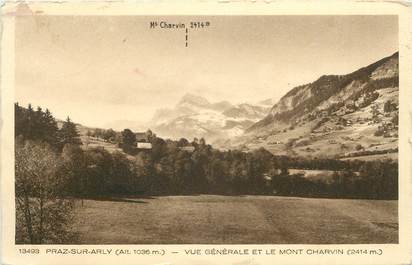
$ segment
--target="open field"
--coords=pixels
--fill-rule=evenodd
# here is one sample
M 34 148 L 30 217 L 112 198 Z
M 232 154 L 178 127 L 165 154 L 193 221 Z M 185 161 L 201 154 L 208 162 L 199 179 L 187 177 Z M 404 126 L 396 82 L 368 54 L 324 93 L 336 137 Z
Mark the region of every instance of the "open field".
M 348 200 L 338 199 L 322 199 L 264 196 L 228 196 L 200 195 L 198 196 L 173 196 L 129 199 L 85 200 L 83 208 L 78 201 L 75 223 L 75 229 L 79 234 L 79 243 L 84 244 L 236 244 L 335 244 L 346 243 L 398 243 L 397 201 Z

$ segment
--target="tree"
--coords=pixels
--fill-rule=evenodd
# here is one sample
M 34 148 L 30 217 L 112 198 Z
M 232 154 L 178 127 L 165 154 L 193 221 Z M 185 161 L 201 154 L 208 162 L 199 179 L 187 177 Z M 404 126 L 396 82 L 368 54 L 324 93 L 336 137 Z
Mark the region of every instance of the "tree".
M 44 112 L 39 106 L 34 112 L 30 104 L 27 109 L 19 106 L 18 103 L 15 103 L 15 136 L 22 136 L 24 140 L 34 140 L 40 142 L 46 142 L 52 147 L 56 148 L 59 144 L 58 137 L 58 128 L 55 119 L 47 108 Z
M 364 150 L 364 148 L 361 144 L 357 144 L 355 148 L 357 151 Z
M 266 187 L 265 186 L 264 173 L 269 171 L 269 169 L 272 164 L 272 154 L 263 148 L 253 151 L 249 156 L 247 160 L 249 180 L 250 188 L 253 193 L 258 194 L 265 191 Z
M 109 130 L 105 130 L 103 134 L 103 139 L 107 141 L 114 141 L 116 134 L 116 132 L 112 129 L 107 129 Z
M 25 120 L 25 116 L 23 113 L 24 109 L 22 107 L 21 108 L 17 102 L 16 102 L 14 106 L 15 106 L 15 137 L 21 136 L 24 137 L 26 133 L 25 134 L 24 128 L 25 130 L 25 125 L 27 124 Z
M 59 142 L 58 135 L 59 130 L 58 129 L 57 123 L 55 119 L 47 108 L 42 117 L 43 118 L 43 122 L 42 123 L 44 127 L 44 140 L 52 146 L 54 147 L 58 147 Z
M 189 141 L 188 140 L 184 138 L 180 138 L 180 139 L 177 144 L 179 147 L 183 147 L 189 145 Z
M 94 137 L 98 138 L 102 138 L 103 136 L 103 130 L 98 128 L 97 127 L 94 131 Z
M 239 157 L 234 163 L 232 163 L 231 173 L 232 177 L 232 188 L 234 193 L 238 194 L 242 194 L 247 193 L 248 187 L 247 183 L 248 179 L 247 173 L 247 169 L 245 161 L 242 160 L 244 159 Z
M 149 128 L 146 133 L 148 142 L 152 143 L 152 141 L 156 139 L 156 134 L 154 134 Z
M 151 139 L 152 147 L 151 153 L 153 161 L 158 161 L 164 156 L 167 154 L 167 145 L 165 141 L 161 138 L 155 137 L 156 138 Z
M 62 198 L 62 190 L 66 184 L 62 178 L 57 174 L 60 161 L 51 149 L 46 145 L 40 145 L 29 142 L 23 144 L 17 144 L 15 152 L 15 177 L 16 211 L 16 243 L 44 244 L 53 244 L 70 242 L 73 238 L 70 228 L 73 206 L 72 200 Z
M 379 97 L 379 93 L 375 91 L 371 92 L 368 92 L 364 95 L 363 100 L 360 107 L 363 107 L 361 108 L 368 106 L 373 102 Z
M 60 171 L 61 175 L 65 177 L 65 180 L 67 184 L 64 191 L 64 195 L 74 196 L 84 198 L 86 193 L 85 188 L 85 162 L 84 151 L 77 145 L 70 144 L 66 144 L 63 148 L 61 156 L 62 160 Z
M 171 155 L 164 156 L 159 162 L 158 173 L 164 181 L 165 193 L 172 193 L 173 189 L 172 183 L 176 178 L 175 157 L 173 154 L 169 154 Z
M 141 152 L 136 155 L 135 164 L 137 177 L 139 178 L 140 184 L 139 186 L 143 189 L 143 191 L 149 194 L 155 194 L 157 189 L 156 185 L 158 184 L 156 180 L 157 180 L 156 172 L 153 159 L 152 158 L 148 153 L 145 152 Z
M 46 126 L 45 125 L 45 121 L 43 118 L 43 112 L 41 108 L 42 107 L 37 107 L 36 111 L 34 112 L 32 134 L 32 139 L 35 140 L 42 140 L 44 139 L 47 132 L 44 130 Z
M 376 104 L 375 104 L 371 106 L 372 118 L 372 119 L 374 123 L 378 123 L 381 122 L 381 118 L 379 117 L 381 114 L 379 110 L 379 106 Z
M 387 100 L 384 105 L 384 112 L 389 112 L 396 111 L 397 109 L 397 105 L 390 100 Z
M 25 129 L 26 135 L 26 139 L 34 140 L 34 136 L 33 132 L 35 131 L 35 118 L 34 111 L 31 105 L 32 104 L 29 104 L 27 109 L 26 116 L 26 131 Z
M 210 171 L 209 178 L 211 186 L 213 191 L 219 193 L 219 194 L 224 193 L 225 193 L 226 189 L 228 172 L 227 163 L 224 159 L 214 158 L 211 162 L 210 167 Z
M 190 144 L 192 144 L 190 145 L 196 148 L 197 149 L 199 145 L 199 140 L 196 136 Z
M 209 167 L 209 163 L 210 153 L 208 149 L 204 148 L 199 148 L 192 153 L 191 158 L 193 164 L 192 171 L 193 169 L 194 188 L 193 186 L 194 192 L 200 193 L 204 192 L 208 192 L 209 185 L 206 176 L 207 168 Z
M 174 178 L 172 182 L 173 189 L 177 192 L 181 194 L 189 193 L 193 191 L 193 171 L 191 158 L 189 153 L 183 151 L 179 151 L 176 155 L 176 159 L 174 160 L 175 164 L 174 165 L 175 171 Z
M 116 132 L 113 140 L 115 143 L 119 145 L 119 147 L 120 147 L 122 140 L 122 133 L 120 132 Z
M 136 140 L 136 135 L 129 129 L 124 129 L 122 132 L 122 148 L 124 152 L 128 153 L 132 152 L 135 148 Z
M 118 195 L 123 195 L 132 193 L 133 189 L 133 176 L 131 166 L 131 164 L 127 158 L 123 153 L 117 151 L 112 154 L 111 180 L 112 184 L 110 188 L 110 193 Z
M 69 117 L 66 118 L 68 119 L 64 122 L 62 127 L 59 132 L 60 139 L 60 143 L 61 147 L 64 147 L 64 145 L 69 144 L 77 145 L 81 145 L 81 143 L 80 136 L 78 132 L 75 124 L 71 121 Z
M 399 120 L 398 113 L 395 113 L 397 114 L 393 116 L 391 120 L 392 123 L 396 126 L 398 126 Z

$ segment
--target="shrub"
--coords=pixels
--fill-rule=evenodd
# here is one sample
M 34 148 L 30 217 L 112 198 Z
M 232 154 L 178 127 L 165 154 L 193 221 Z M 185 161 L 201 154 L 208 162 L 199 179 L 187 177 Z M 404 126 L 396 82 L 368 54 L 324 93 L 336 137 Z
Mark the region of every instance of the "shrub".
M 378 93 L 375 91 L 371 92 L 367 92 L 364 96 L 363 101 L 360 105 L 360 107 L 364 107 L 368 106 L 373 102 L 379 97 L 379 93 Z
M 378 136 L 383 136 L 384 132 L 384 128 L 381 126 L 379 126 L 377 130 L 374 132 L 374 136 L 380 137 Z
M 391 120 L 392 123 L 397 126 L 399 122 L 399 118 L 397 113 Z
M 365 149 L 364 148 L 361 144 L 357 144 L 359 145 L 356 145 L 355 149 L 358 151 Z
M 390 100 L 387 100 L 384 105 L 384 112 L 389 112 L 396 111 L 397 109 L 397 105 Z

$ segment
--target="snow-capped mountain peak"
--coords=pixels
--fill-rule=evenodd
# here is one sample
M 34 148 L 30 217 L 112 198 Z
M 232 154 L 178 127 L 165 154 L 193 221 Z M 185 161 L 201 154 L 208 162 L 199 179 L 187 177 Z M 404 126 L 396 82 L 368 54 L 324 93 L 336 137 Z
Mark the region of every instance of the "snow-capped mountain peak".
M 200 107 L 206 107 L 206 108 L 210 107 L 211 103 L 206 99 L 203 97 L 196 95 L 188 93 L 186 94 L 185 94 L 179 102 L 178 105 L 179 106 L 184 105 L 182 106 L 193 105 Z
M 164 137 L 177 138 L 184 137 L 190 139 L 204 137 L 210 142 L 240 135 L 252 124 L 266 115 L 269 109 L 260 106 L 256 106 L 246 103 L 234 105 L 227 101 L 211 102 L 205 98 L 194 94 L 185 94 L 178 102 L 174 109 L 161 109 L 156 112 L 152 120 L 152 127 L 155 132 Z

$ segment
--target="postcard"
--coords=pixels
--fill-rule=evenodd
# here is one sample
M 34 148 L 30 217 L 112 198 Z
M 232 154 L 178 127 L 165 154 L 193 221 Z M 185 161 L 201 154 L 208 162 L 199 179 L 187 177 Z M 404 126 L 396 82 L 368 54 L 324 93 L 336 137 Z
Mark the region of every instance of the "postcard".
M 412 82 L 410 8 L 402 2 L 192 2 L 188 3 L 136 2 L 22 3 L 6 2 L 2 9 L 1 80 L 1 152 L 2 264 L 193 264 L 197 265 L 336 264 L 408 264 L 412 263 L 411 230 L 411 88 Z

